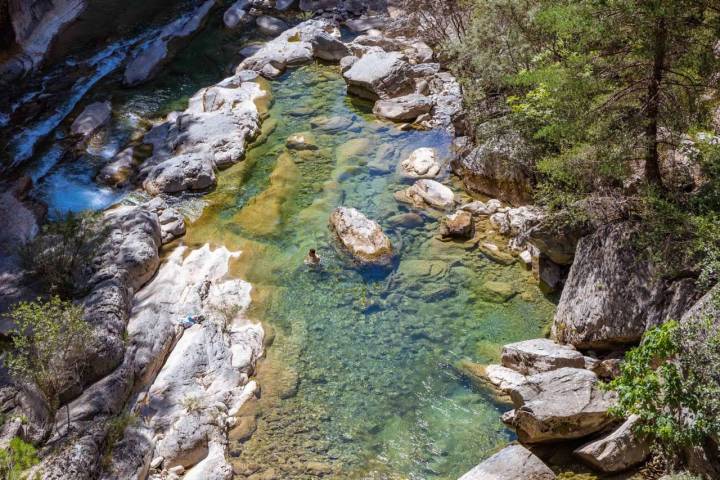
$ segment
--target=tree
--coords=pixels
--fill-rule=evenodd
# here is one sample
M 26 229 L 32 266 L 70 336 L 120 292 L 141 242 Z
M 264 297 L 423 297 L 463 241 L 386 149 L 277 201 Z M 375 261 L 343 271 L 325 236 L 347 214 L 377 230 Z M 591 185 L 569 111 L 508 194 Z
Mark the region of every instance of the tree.
M 47 292 L 67 299 L 80 297 L 87 292 L 87 280 L 91 263 L 107 234 L 107 230 L 103 228 L 97 214 L 75 214 L 71 212 L 56 221 L 45 225 L 42 233 L 23 247 L 19 253 L 24 265 L 45 288 Z
M 33 382 L 42 391 L 53 413 L 59 408 L 60 396 L 70 385 L 77 384 L 80 380 L 81 361 L 92 330 L 84 319 L 84 312 L 82 307 L 55 296 L 46 301 L 39 299 L 32 302 L 22 302 L 14 306 L 9 315 L 15 326 L 12 332 L 13 349 L 7 354 L 6 363 L 12 375 L 19 380 Z
M 715 0 L 492 0 L 476 2 L 475 17 L 465 38 L 449 46 L 458 59 L 455 68 L 471 92 L 471 101 L 500 93 L 506 100 L 516 124 L 546 152 L 538 168 L 554 188 L 583 194 L 600 189 L 617 189 L 632 167 L 642 165 L 647 183 L 660 186 L 659 146 L 676 138 L 673 134 L 708 123 L 707 93 L 719 63 L 712 50 L 720 32 L 720 4 Z M 472 55 L 484 60 L 478 63 L 472 62 Z

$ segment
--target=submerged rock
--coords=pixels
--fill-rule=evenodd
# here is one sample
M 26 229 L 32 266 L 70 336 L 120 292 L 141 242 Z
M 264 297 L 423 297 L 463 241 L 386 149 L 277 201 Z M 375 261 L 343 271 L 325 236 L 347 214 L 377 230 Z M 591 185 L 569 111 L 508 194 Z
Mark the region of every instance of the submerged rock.
M 109 186 L 118 187 L 126 184 L 134 174 L 137 164 L 135 160 L 135 147 L 128 147 L 114 156 L 112 161 L 104 166 L 98 174 L 97 180 Z
M 108 101 L 96 102 L 86 106 L 83 110 L 73 122 L 70 128 L 71 135 L 80 135 L 84 137 L 88 137 L 102 127 L 109 123 L 112 115 L 112 104 Z
M 489 302 L 498 303 L 503 303 L 508 301 L 514 297 L 518 292 L 514 286 L 510 282 L 492 281 L 486 281 L 480 287 L 479 294 L 482 299 Z
M 249 0 L 238 0 L 226 10 L 223 16 L 223 21 L 226 28 L 232 29 L 238 26 L 247 16 L 247 8 L 250 2 Z
M 556 476 L 541 460 L 521 445 L 510 445 L 486 460 L 461 477 L 460 480 L 554 480 Z
M 388 265 L 393 261 L 393 249 L 390 240 L 383 232 L 379 224 L 371 220 L 354 208 L 340 207 L 334 210 L 330 217 L 330 228 L 337 236 L 343 247 L 357 260 L 363 264 Z
M 402 176 L 410 178 L 433 178 L 438 176 L 441 170 L 442 166 L 435 149 L 423 147 L 413 151 L 411 155 L 400 163 L 400 172 Z
M 278 35 L 289 28 L 288 24 L 279 18 L 263 15 L 256 18 L 256 23 L 261 33 L 268 35 Z
M 451 207 L 455 204 L 455 199 L 452 190 L 436 181 L 427 179 L 421 179 L 412 186 L 403 191 L 396 192 L 395 197 L 398 201 L 412 204 L 418 207 L 428 206 L 440 209 L 447 209 Z
M 308 132 L 304 132 L 302 133 L 297 133 L 290 136 L 287 140 L 286 144 L 288 149 L 295 150 L 318 150 L 317 142 L 313 134 Z

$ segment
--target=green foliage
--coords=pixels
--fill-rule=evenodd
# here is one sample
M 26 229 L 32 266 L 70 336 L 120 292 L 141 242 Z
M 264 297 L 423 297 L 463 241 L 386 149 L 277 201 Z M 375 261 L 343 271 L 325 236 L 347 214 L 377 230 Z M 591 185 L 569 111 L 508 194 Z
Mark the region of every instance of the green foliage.
M 8 480 L 18 480 L 25 479 L 28 477 L 23 472 L 40 462 L 36 454 L 36 449 L 30 444 L 17 437 L 11 440 L 7 449 L 0 450 L 0 478 Z
M 67 299 L 79 297 L 87 293 L 87 281 L 90 265 L 106 235 L 101 226 L 99 217 L 95 214 L 79 214 L 69 213 L 60 220 L 44 225 L 42 233 L 22 248 L 20 254 L 24 265 L 42 285 L 47 292 Z
M 63 389 L 73 382 L 78 382 L 80 362 L 92 331 L 90 327 L 85 321 L 82 307 L 55 296 L 46 301 L 39 299 L 33 302 L 22 302 L 14 306 L 9 315 L 15 326 L 12 332 L 13 350 L 7 354 L 6 363 L 14 377 L 19 379 L 35 383 L 45 395 L 52 409 L 58 409 L 59 396 Z
M 126 411 L 113 418 L 109 421 L 106 439 L 106 446 L 102 461 L 105 468 L 109 467 L 111 461 L 113 449 L 119 441 L 123 438 L 125 430 L 129 427 L 136 425 L 139 421 L 138 417 L 134 414 Z
M 716 367 L 720 362 L 720 331 L 712 318 L 703 318 L 680 325 L 674 320 L 647 331 L 640 346 L 628 352 L 621 366 L 621 375 L 609 383 L 607 387 L 618 392 L 618 405 L 611 412 L 623 418 L 633 414 L 638 415 L 641 420 L 637 425 L 637 432 L 651 440 L 671 458 L 679 453 L 683 447 L 701 445 L 708 436 L 720 434 L 720 386 L 716 374 Z

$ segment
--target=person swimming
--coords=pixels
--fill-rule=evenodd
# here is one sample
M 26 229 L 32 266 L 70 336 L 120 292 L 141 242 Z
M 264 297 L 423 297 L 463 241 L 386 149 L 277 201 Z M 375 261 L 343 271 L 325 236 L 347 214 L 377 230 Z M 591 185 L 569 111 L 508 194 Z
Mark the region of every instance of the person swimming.
M 315 249 L 310 249 L 304 261 L 305 264 L 309 266 L 319 266 L 321 262 L 321 259 L 317 254 Z

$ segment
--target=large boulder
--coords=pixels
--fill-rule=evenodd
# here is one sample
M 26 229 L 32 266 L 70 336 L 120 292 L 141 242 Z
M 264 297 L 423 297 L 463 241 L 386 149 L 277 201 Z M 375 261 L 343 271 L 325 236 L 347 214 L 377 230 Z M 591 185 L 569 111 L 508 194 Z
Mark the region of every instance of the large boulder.
M 384 100 L 379 100 L 374 104 L 373 112 L 376 116 L 398 122 L 406 122 L 415 120 L 422 115 L 430 112 L 432 108 L 432 103 L 431 99 L 424 95 L 414 94 L 405 95 L 405 96 Z
M 147 177 L 143 183 L 143 187 L 149 194 L 156 195 L 163 193 L 176 193 L 188 190 L 204 190 L 214 186 L 217 182 L 213 160 L 209 153 L 200 151 L 179 155 L 157 165 L 150 170 Z
M 109 123 L 112 112 L 112 106 L 109 101 L 95 102 L 85 107 L 81 113 L 76 117 L 70 128 L 71 135 L 79 135 L 85 137 L 89 136 L 100 128 Z
M 393 258 L 393 248 L 389 239 L 384 233 L 379 225 L 354 208 L 340 207 L 334 210 L 330 217 L 330 228 L 337 236 L 343 247 L 358 261 L 362 264 L 389 265 Z
M 455 205 L 455 198 L 453 192 L 446 186 L 436 181 L 427 179 L 422 179 L 406 189 L 395 194 L 395 198 L 399 201 L 412 204 L 420 208 L 428 206 L 442 210 L 446 210 Z
M 554 480 L 557 476 L 539 458 L 521 445 L 510 445 L 486 460 L 462 476 L 459 480 Z
M 651 263 L 641 257 L 633 242 L 633 226 L 627 223 L 603 226 L 579 242 L 575 258 L 561 296 L 552 326 L 553 337 L 561 343 L 568 343 L 580 348 L 603 349 L 639 341 L 646 329 L 673 318 L 679 319 L 696 298 L 694 283 L 691 279 L 665 280 L 656 272 Z
M 126 67 L 123 78 L 124 86 L 135 86 L 145 82 L 152 78 L 164 63 L 200 29 L 202 28 L 215 4 L 215 0 L 206 0 L 191 13 L 183 16 L 167 25 L 162 29 L 152 42 L 139 47 Z
M 575 368 L 562 368 L 527 376 L 527 381 L 509 392 L 515 409 L 503 415 L 503 421 L 516 429 L 520 441 L 524 443 L 538 443 L 581 438 L 599 431 L 613 422 L 607 410 L 614 404 L 616 397 L 615 392 L 607 392 L 600 389 L 598 377 L 594 373 L 587 370 Z
M 644 462 L 650 454 L 650 446 L 635 434 L 633 430 L 640 418 L 634 414 L 614 431 L 575 450 L 574 454 L 594 469 L 608 473 L 620 472 Z
M 371 100 L 387 99 L 409 94 L 414 91 L 415 84 L 411 67 L 404 59 L 402 53 L 394 52 L 374 51 L 368 53 L 354 63 L 348 70 L 342 74 L 348 86 L 348 92 L 363 98 Z
M 502 365 L 525 375 L 530 375 L 566 367 L 575 368 L 585 368 L 584 355 L 571 346 L 558 344 L 548 339 L 533 339 L 505 345 L 502 350 Z
M 532 152 L 520 135 L 508 129 L 498 129 L 487 134 L 484 140 L 468 153 L 456 159 L 452 165 L 454 170 L 462 180 L 466 188 L 470 191 L 494 197 L 515 205 L 521 205 L 532 201 L 532 189 L 534 181 L 534 160 Z

